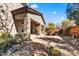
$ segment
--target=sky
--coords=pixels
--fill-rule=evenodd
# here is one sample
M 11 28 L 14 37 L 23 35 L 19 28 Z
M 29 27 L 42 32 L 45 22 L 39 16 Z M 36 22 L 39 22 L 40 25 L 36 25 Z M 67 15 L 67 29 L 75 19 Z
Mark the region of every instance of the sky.
M 27 5 L 30 5 L 28 6 L 42 13 L 44 17 L 46 24 L 51 23 L 51 22 L 55 24 L 60 23 L 65 19 L 66 19 L 67 16 L 65 12 L 66 12 L 67 4 L 65 3 L 31 3 Z

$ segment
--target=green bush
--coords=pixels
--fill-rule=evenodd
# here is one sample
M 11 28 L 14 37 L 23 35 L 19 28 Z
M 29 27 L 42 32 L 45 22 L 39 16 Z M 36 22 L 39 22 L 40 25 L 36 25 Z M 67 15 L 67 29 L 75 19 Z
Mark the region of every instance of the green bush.
M 0 53 L 3 53 L 7 51 L 11 46 L 12 48 L 12 45 L 17 44 L 21 44 L 23 42 L 23 38 L 24 39 L 22 34 L 16 34 L 14 37 L 9 34 L 11 33 L 4 32 L 2 34 L 1 32 L 0 39 Z
M 4 33 L 1 33 L 0 39 L 4 39 L 12 37 L 10 35 L 10 33 L 6 32 L 2 32 Z
M 61 53 L 58 49 L 54 48 L 55 49 L 51 49 L 51 55 L 54 56 L 61 56 Z
M 0 52 L 5 52 L 10 45 L 10 43 L 8 43 L 12 40 L 11 39 L 10 33 L 4 32 L 2 32 L 0 36 Z

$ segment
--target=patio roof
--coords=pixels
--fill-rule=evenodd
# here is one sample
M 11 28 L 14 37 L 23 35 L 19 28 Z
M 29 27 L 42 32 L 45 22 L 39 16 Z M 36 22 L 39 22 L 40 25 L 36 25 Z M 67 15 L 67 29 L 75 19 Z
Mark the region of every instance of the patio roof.
M 16 15 L 24 13 L 29 13 L 38 15 L 42 17 L 44 24 L 46 24 L 44 19 L 42 13 L 39 12 L 27 6 L 25 6 L 18 9 L 14 10 L 11 11 L 14 17 L 14 15 Z

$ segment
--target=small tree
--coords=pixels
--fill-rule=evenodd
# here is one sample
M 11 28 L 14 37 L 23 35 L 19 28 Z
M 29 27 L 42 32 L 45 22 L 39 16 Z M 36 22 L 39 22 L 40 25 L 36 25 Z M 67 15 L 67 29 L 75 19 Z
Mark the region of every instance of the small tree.
M 68 17 L 71 21 L 72 19 L 76 21 L 76 25 L 77 23 L 79 26 L 79 3 L 69 3 L 68 2 L 66 11 L 67 15 L 67 19 Z
M 48 23 L 47 27 L 50 28 L 54 28 L 55 26 L 56 25 L 52 23 Z
M 59 31 L 61 29 L 61 25 L 62 24 L 58 23 L 57 22 L 56 27 Z
M 73 26 L 74 22 L 75 21 L 68 19 L 64 19 L 66 20 L 62 21 L 61 25 L 62 23 L 62 29 L 64 30 L 71 26 Z
M 55 24 L 52 23 L 48 23 L 46 30 L 47 35 L 51 35 L 55 33 Z

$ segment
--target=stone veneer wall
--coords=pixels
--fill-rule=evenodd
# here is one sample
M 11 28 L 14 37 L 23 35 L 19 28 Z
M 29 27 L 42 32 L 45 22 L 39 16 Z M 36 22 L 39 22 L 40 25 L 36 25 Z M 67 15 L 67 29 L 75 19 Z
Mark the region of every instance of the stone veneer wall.
M 1 5 L 2 7 L 1 6 L 0 9 L 4 9 L 2 10 L 7 11 L 5 12 L 8 14 L 2 16 L 5 17 L 7 15 L 8 15 L 8 21 L 5 20 L 4 22 L 7 22 L 8 26 L 9 29 L 13 29 L 11 31 L 11 35 L 15 35 L 17 33 L 16 28 L 14 22 L 13 16 L 11 12 L 11 11 L 22 7 L 24 6 L 20 3 L 0 3 L 0 7 Z

